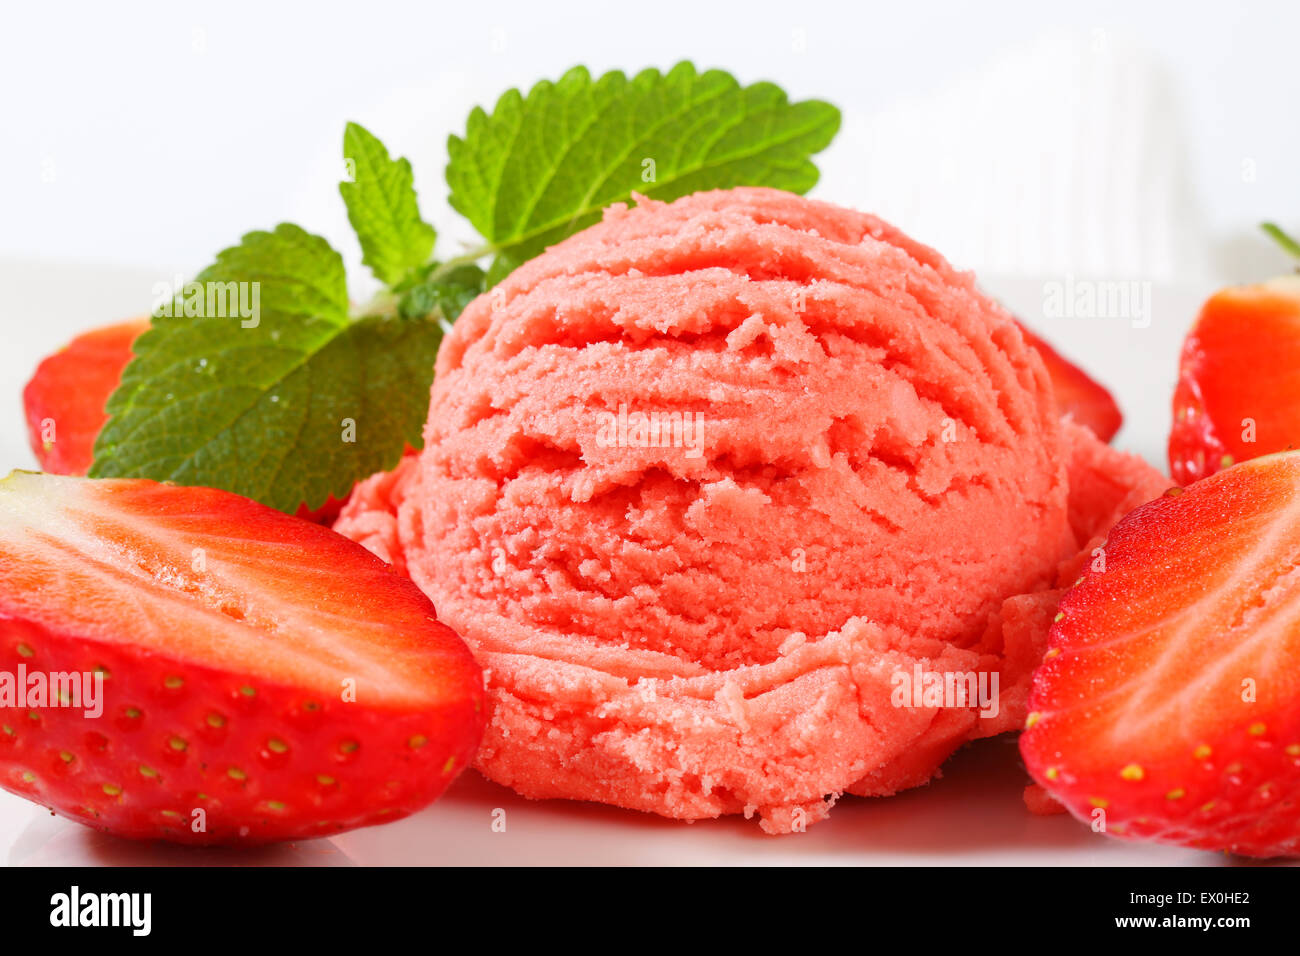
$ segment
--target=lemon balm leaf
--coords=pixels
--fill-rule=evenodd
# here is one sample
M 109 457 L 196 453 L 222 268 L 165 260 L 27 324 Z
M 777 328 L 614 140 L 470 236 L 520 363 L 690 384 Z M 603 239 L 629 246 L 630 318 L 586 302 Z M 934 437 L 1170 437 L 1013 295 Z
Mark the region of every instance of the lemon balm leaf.
M 630 198 L 633 192 L 667 201 L 699 190 L 747 185 L 779 188 L 803 194 L 817 182 L 818 170 L 810 158 L 829 144 L 841 124 L 839 111 L 829 103 L 813 100 L 791 103 L 785 92 L 770 82 L 744 86 L 723 70 L 698 71 L 687 61 L 666 72 L 646 70 L 631 78 L 615 70 L 594 80 L 583 66 L 572 69 L 556 82 L 542 81 L 526 94 L 511 89 L 500 98 L 490 113 L 478 108 L 470 115 L 464 136 L 450 136 L 447 175 L 451 203 L 507 261 L 521 261 L 598 220 L 604 207 Z
M 331 494 L 342 499 L 359 478 L 396 465 L 407 443 L 419 448 L 433 363 L 443 330 L 435 319 L 403 319 L 392 313 L 350 316 L 342 259 L 324 240 L 288 223 L 268 232 L 254 232 L 219 255 L 169 307 L 154 315 L 151 328 L 135 341 L 134 356 L 107 405 L 108 419 L 97 440 L 90 474 L 95 477 L 139 477 L 220 488 L 242 494 L 288 512 L 321 506 Z
M 399 285 L 430 259 L 436 239 L 436 230 L 421 218 L 410 163 L 404 158 L 392 159 L 382 142 L 357 123 L 347 123 L 344 136 L 344 153 L 352 179 L 340 183 L 339 188 L 347 208 L 348 216 L 362 248 L 363 261 L 380 281 L 391 287 Z

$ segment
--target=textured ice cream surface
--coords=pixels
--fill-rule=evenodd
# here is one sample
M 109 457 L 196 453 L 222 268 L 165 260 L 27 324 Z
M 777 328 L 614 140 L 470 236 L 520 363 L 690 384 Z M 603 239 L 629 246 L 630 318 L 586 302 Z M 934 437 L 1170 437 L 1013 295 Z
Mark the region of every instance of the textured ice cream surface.
M 927 781 L 960 743 L 1019 725 L 1060 576 L 1127 496 L 1143 500 L 1166 486 L 1157 474 L 1058 418 L 1045 369 L 1008 314 L 933 252 L 875 217 L 771 190 L 740 189 L 610 209 L 601 222 L 526 264 L 464 311 L 439 353 L 423 454 L 359 486 L 337 526 L 413 577 L 486 668 L 492 715 L 477 765 L 484 774 L 529 796 L 591 799 L 687 819 L 756 811 L 769 831 L 796 829 L 823 816 L 840 793 L 885 794 Z M 902 672 L 996 676 L 1000 692 L 994 708 L 898 701 Z

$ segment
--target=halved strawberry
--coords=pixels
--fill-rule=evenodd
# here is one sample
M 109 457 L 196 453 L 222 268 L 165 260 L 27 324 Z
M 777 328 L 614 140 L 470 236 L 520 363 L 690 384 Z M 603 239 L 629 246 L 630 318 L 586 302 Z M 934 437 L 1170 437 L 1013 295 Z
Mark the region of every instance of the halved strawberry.
M 1168 446 L 1171 474 L 1178 483 L 1189 484 L 1235 462 L 1300 446 L 1300 276 L 1288 276 L 1251 286 L 1222 289 L 1206 302 L 1183 345 L 1178 382 L 1173 399 L 1173 421 Z
M 132 345 L 137 337 L 149 328 L 149 319 L 138 319 L 92 330 L 73 339 L 67 346 L 42 361 L 24 390 L 23 395 L 30 444 L 43 471 L 54 474 L 84 476 L 92 464 L 94 443 L 107 418 L 104 410 L 108 399 L 119 384 L 123 370 L 132 357 Z M 299 507 L 297 516 L 328 525 L 337 518 L 344 502 L 331 496 L 318 508 Z
M 1038 351 L 1051 378 L 1058 408 L 1062 415 L 1068 414 L 1077 422 L 1087 427 L 1103 442 L 1109 442 L 1119 430 L 1123 422 L 1122 412 L 1107 389 L 1061 355 L 1049 344 L 1021 323 L 1017 322 L 1025 340 Z
M 30 444 L 43 470 L 55 474 L 84 475 L 91 465 L 94 441 L 107 419 L 104 407 L 132 356 L 132 344 L 149 326 L 148 319 L 139 319 L 92 330 L 76 337 L 64 348 L 43 360 L 24 389 L 23 396 Z
M 363 548 L 329 530 L 226 492 L 132 480 L 95 480 L 17 472 L 0 482 L 0 757 L 0 785 L 73 819 L 121 836 L 191 843 L 253 843 L 324 835 L 405 816 L 436 798 L 473 757 L 483 726 L 481 673 L 464 643 L 437 620 L 427 597 Z M 19 673 L 65 676 L 65 700 L 14 693 Z M 96 674 L 102 674 L 102 699 L 92 697 Z M 78 697 L 70 675 L 81 675 Z
M 1029 719 L 1020 743 L 1026 765 L 1037 782 L 1082 820 L 1104 819 L 1107 833 L 1263 857 L 1300 854 L 1300 453 L 1286 453 L 1246 462 L 1141 506 L 1114 526 L 1102 555 L 1061 601 L 1044 662 L 1033 676 Z

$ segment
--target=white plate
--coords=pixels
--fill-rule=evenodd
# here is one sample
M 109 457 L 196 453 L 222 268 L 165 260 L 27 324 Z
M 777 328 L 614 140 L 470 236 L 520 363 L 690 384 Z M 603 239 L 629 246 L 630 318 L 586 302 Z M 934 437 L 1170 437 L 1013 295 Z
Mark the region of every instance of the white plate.
M 827 819 L 802 834 L 769 838 L 752 821 L 734 818 L 688 824 L 604 806 L 556 801 L 531 802 L 468 772 L 435 806 L 405 820 L 332 838 L 253 851 L 199 850 L 120 841 L 55 817 L 17 797 L 0 792 L 0 860 L 12 865 L 101 864 L 307 865 L 684 864 L 944 864 L 1221 865 L 1223 855 L 1107 840 L 1067 816 L 1035 817 L 1026 811 L 1020 795 L 1027 782 L 1012 736 L 971 745 L 953 757 L 932 784 L 889 799 L 843 798 Z M 1192 285 L 1140 287 L 1129 315 L 1111 318 L 1051 317 L 1056 296 L 1066 290 L 1066 276 L 1039 280 L 985 280 L 985 285 L 1034 328 L 1111 388 L 1126 414 L 1126 425 L 1116 442 L 1164 469 L 1163 450 L 1181 337 L 1209 289 Z M 38 359 L 84 328 L 147 312 L 153 283 L 170 278 L 166 272 L 129 272 L 0 262 L 5 342 L 0 362 L 8 396 L 0 411 L 0 469 L 34 466 L 27 447 L 18 393 Z M 1150 293 L 1150 310 L 1140 309 L 1143 291 Z

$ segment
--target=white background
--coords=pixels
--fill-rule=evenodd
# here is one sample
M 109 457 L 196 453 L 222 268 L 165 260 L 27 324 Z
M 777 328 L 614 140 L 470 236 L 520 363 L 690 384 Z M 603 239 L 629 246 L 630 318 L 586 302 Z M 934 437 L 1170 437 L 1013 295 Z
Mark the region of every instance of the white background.
M 826 155 L 818 195 L 884 213 L 962 265 L 1004 272 L 1086 271 L 1088 256 L 1069 255 L 1069 239 L 1102 201 L 1080 188 L 1124 151 L 1152 157 L 1152 165 L 1110 195 L 1116 229 L 1150 191 L 1177 190 L 1161 220 L 1177 222 L 1182 247 L 1173 264 L 1093 255 L 1103 272 L 1267 274 L 1281 265 L 1252 231 L 1262 217 L 1300 224 L 1300 73 L 1295 64 L 1300 4 L 1278 0 L 1195 2 L 992 0 L 984 2 L 688 2 L 256 3 L 5 3 L 0 35 L 0 257 L 57 259 L 193 271 L 247 230 L 293 219 L 352 252 L 335 185 L 343 123 L 355 118 L 414 160 L 427 216 L 446 227 L 443 144 L 473 106 L 582 62 L 595 71 L 668 66 L 682 58 L 729 69 L 743 81 L 775 79 L 797 98 L 829 98 L 845 111 L 844 132 Z M 1042 193 L 1062 198 L 1044 226 L 1025 222 L 1006 196 L 1042 174 Z M 1114 57 L 1110 66 L 1069 70 L 1062 52 L 1083 47 Z M 1021 247 L 1010 256 L 996 251 L 998 223 L 1008 218 Z M 1067 254 L 1044 259 L 1041 249 L 1064 242 Z M 449 238 L 468 239 L 463 228 L 443 228 Z

